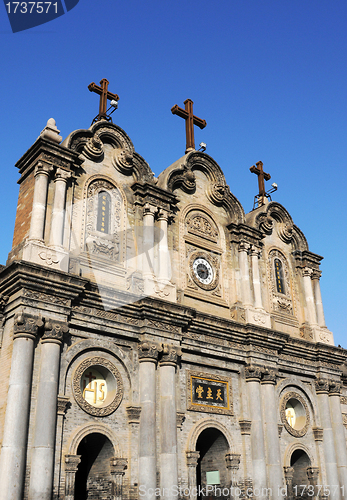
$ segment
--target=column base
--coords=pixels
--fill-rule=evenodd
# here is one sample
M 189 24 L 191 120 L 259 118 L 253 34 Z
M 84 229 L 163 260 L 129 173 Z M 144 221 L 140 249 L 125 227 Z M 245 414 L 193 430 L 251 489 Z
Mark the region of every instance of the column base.
M 32 240 L 26 243 L 23 249 L 23 260 L 24 260 L 41 265 L 51 267 L 51 268 L 68 272 L 69 258 L 69 253 L 62 249 L 53 249 L 48 247 L 41 242 Z

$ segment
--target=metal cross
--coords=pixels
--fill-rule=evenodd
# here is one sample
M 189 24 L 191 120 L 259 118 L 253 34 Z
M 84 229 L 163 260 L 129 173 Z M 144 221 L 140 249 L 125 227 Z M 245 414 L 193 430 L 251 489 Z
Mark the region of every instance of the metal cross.
M 190 98 L 184 101 L 185 109 L 180 108 L 177 104 L 171 108 L 171 112 L 185 119 L 186 123 L 186 153 L 195 150 L 194 133 L 194 125 L 197 125 L 202 130 L 206 125 L 206 121 L 199 118 L 193 115 L 193 102 Z
M 107 107 L 107 100 L 112 100 L 119 101 L 119 96 L 108 91 L 109 81 L 105 78 L 100 81 L 100 86 L 96 85 L 94 82 L 88 85 L 88 89 L 92 92 L 94 92 L 100 95 L 99 113 L 92 122 L 97 121 L 104 119 L 107 120 L 107 113 L 106 115 Z
M 265 192 L 266 194 L 264 179 L 268 181 L 271 177 L 270 173 L 265 173 L 263 170 L 263 163 L 260 161 L 256 163 L 257 167 L 254 164 L 250 169 L 250 171 L 258 176 L 258 180 L 259 190 L 258 200 L 259 206 L 264 204 Z

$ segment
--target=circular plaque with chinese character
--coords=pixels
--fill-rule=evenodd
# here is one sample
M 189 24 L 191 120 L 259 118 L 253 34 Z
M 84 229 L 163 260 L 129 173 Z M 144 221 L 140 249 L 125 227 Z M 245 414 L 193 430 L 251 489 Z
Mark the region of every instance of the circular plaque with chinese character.
M 100 357 L 86 358 L 76 369 L 73 376 L 73 388 L 74 396 L 79 406 L 88 413 L 97 416 L 107 416 L 117 409 L 123 397 L 123 385 L 120 373 L 114 365 L 109 360 Z

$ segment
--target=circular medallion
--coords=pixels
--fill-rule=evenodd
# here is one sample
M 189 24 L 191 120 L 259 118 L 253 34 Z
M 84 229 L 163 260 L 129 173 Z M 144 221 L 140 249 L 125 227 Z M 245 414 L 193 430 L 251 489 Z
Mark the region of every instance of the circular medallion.
M 210 264 L 205 258 L 199 257 L 194 260 L 193 265 L 193 271 L 197 279 L 202 283 L 206 285 L 209 285 L 213 280 L 214 275 L 212 266 Z
M 120 373 L 117 369 L 111 362 L 104 358 L 98 357 L 86 358 L 76 369 L 73 376 L 73 392 L 76 401 L 81 408 L 88 413 L 97 416 L 107 416 L 116 410 L 122 400 L 123 394 L 123 385 Z
M 309 418 L 309 414 L 308 407 L 304 399 L 298 394 L 294 392 L 287 392 L 283 397 L 281 403 L 281 409 L 280 413 L 282 422 L 289 433 L 296 437 L 301 437 L 305 435 L 308 429 L 310 419 Z

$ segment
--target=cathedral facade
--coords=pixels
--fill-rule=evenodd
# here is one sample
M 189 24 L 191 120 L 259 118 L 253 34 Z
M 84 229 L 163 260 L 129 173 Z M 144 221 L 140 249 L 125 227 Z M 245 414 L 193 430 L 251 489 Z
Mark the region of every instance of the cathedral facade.
M 89 129 L 72 132 L 63 142 L 52 118 L 36 141 L 18 162 L 20 188 L 12 251 L 0 273 L 0 370 L 1 374 L 0 439 L 0 500 L 100 499 L 128 500 L 228 498 L 257 500 L 318 497 L 342 500 L 347 486 L 347 451 L 346 447 L 347 387 L 344 372 L 347 351 L 334 346 L 333 337 L 325 324 L 319 281 L 321 257 L 310 251 L 305 237 L 282 205 L 260 196 L 257 208 L 247 214 L 230 190 L 220 167 L 208 154 L 195 150 L 191 137 L 185 155 L 156 177 L 122 129 L 101 115 Z

